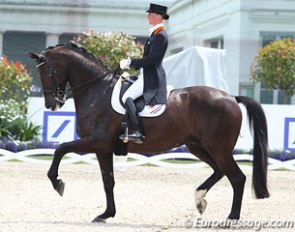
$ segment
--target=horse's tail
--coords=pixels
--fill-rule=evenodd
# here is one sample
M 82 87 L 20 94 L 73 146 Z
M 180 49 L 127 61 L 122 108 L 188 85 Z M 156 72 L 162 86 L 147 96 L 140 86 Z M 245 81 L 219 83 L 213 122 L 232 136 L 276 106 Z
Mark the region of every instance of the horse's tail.
M 251 98 L 242 96 L 236 96 L 237 103 L 242 103 L 246 107 L 251 131 L 254 132 L 254 136 L 253 159 L 253 178 L 252 182 L 256 197 L 259 199 L 269 197 L 269 194 L 267 186 L 267 176 L 268 156 L 267 152 L 268 148 L 268 138 L 267 123 L 266 119 L 265 114 L 260 104 Z

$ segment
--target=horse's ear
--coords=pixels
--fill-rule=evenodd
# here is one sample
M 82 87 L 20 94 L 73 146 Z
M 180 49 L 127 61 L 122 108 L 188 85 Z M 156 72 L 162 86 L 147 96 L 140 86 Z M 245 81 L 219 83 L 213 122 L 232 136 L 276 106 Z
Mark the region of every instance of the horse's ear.
M 33 52 L 29 52 L 29 54 L 31 58 L 37 60 L 35 61 L 39 61 L 43 59 L 44 57 L 42 54 Z

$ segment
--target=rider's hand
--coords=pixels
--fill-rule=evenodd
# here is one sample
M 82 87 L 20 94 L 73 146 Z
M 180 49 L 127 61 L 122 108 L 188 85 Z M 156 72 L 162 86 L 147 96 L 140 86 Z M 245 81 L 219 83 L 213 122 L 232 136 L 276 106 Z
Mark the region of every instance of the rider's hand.
M 124 70 L 125 69 L 129 69 L 130 67 L 131 59 L 124 59 L 120 61 L 120 68 Z

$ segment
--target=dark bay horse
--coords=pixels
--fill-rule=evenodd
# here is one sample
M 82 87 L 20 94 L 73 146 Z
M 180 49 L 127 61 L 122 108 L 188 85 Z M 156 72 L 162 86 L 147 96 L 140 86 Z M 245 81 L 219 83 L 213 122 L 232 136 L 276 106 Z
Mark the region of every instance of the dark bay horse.
M 139 153 L 158 153 L 185 144 L 191 153 L 212 167 L 214 171 L 212 175 L 196 189 L 195 193 L 197 209 L 202 214 L 206 207 L 205 196 L 209 189 L 225 175 L 228 179 L 233 189 L 233 203 L 228 219 L 239 219 L 240 215 L 242 200 L 246 178 L 233 158 L 232 152 L 240 132 L 242 118 L 242 114 L 238 103 L 243 103 L 246 107 L 251 127 L 254 135 L 253 164 L 253 187 L 257 198 L 266 198 L 270 196 L 267 187 L 267 125 L 265 115 L 259 103 L 248 97 L 232 96 L 222 91 L 209 87 L 199 86 L 173 90 L 169 97 L 166 110 L 161 116 L 152 118 L 141 118 L 141 123 L 145 137 L 143 144 L 128 144 L 128 152 Z M 64 183 L 58 177 L 59 165 L 63 156 L 68 152 L 85 153 L 95 153 L 100 165 L 106 198 L 106 210 L 92 221 L 96 222 L 103 221 L 110 217 L 114 217 L 116 212 L 113 191 L 114 186 L 113 163 L 113 154 L 120 129 L 120 124 L 123 116 L 115 112 L 111 106 L 111 97 L 114 85 L 120 76 L 112 74 L 103 64 L 87 51 L 72 44 L 66 44 L 48 48 L 40 53 L 30 53 L 31 57 L 37 61 L 37 65 L 41 78 L 46 108 L 54 110 L 63 105 L 67 82 L 71 87 L 75 104 L 77 119 L 77 129 L 80 139 L 60 144 L 56 150 L 51 166 L 48 172 L 48 176 L 55 190 L 62 196 L 64 189 Z

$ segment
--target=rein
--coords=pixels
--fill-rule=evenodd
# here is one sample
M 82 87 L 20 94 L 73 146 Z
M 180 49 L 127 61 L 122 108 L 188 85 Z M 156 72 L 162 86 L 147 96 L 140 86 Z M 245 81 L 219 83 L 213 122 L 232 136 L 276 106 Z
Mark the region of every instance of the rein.
M 110 71 L 103 75 L 98 77 L 98 78 L 91 79 L 79 85 L 66 89 L 65 94 L 65 101 L 73 96 L 74 96 L 74 90 L 77 90 L 75 94 L 80 93 L 86 90 L 91 87 L 95 84 L 99 83 L 102 80 L 108 75 L 112 73 L 114 77 L 117 72 L 117 70 L 113 71 L 115 72 Z M 70 92 L 70 94 L 66 94 Z

